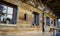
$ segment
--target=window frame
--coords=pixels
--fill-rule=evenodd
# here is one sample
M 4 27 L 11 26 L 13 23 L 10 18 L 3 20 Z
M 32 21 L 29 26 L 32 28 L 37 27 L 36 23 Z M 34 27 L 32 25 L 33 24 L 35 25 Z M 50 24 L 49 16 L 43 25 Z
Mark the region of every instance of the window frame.
M 36 12 L 31 13 L 33 14 L 33 20 L 32 20 L 33 21 L 32 24 L 33 26 L 39 26 L 40 25 L 40 14 Z M 39 23 L 37 24 L 37 19 L 39 19 L 39 21 L 38 21 Z M 39 18 L 37 18 L 37 14 Z M 34 18 L 34 16 L 36 16 L 36 18 Z M 34 19 L 36 22 L 34 22 Z M 35 20 L 36 19 L 36 20 Z
M 46 25 L 49 26 L 50 26 L 50 17 L 46 17 Z
M 14 24 L 12 23 L 14 20 L 13 19 L 14 13 L 15 11 L 14 10 L 15 8 L 17 13 L 17 9 L 18 7 L 17 6 L 11 3 L 5 1 L 1 1 L 0 3 L 2 3 L 0 5 L 4 5 L 8 7 L 12 7 L 13 9 L 13 14 L 9 14 L 5 13 L 5 14 L 10 15 L 12 15 L 12 21 L 11 24 Z M 16 24 L 17 22 L 17 14 L 16 16 Z M 1 24 L 3 24 L 2 22 Z M 6 24 L 5 22 L 4 24 Z

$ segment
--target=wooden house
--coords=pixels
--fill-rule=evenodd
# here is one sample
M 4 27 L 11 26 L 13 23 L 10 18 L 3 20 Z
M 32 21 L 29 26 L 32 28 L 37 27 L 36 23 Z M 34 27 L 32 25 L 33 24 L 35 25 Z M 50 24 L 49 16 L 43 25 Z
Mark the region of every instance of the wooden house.
M 46 32 L 49 32 L 51 27 L 57 27 L 57 16 L 54 13 L 52 13 L 52 11 L 50 11 L 51 10 L 43 5 L 42 5 L 43 7 L 40 7 L 38 8 L 30 4 L 28 2 L 27 3 L 19 0 L 2 0 L 0 1 L 0 7 L 2 10 L 0 10 L 0 12 L 3 12 L 3 13 L 0 13 L 0 32 L 1 34 L 8 34 L 9 33 L 9 34 L 16 34 L 16 33 L 25 33 L 25 32 L 38 31 L 38 32 L 42 32 L 43 29 L 42 29 L 43 27 L 42 27 L 43 25 L 42 24 L 44 23 L 44 28 Z M 45 11 L 43 11 L 42 9 L 45 9 Z M 41 8 L 39 9 L 39 8 Z M 39 5 L 40 6 L 40 5 Z M 45 8 L 44 8 L 45 7 Z M 43 22 L 44 21 L 44 22 Z M 48 29 L 47 29 L 48 28 Z

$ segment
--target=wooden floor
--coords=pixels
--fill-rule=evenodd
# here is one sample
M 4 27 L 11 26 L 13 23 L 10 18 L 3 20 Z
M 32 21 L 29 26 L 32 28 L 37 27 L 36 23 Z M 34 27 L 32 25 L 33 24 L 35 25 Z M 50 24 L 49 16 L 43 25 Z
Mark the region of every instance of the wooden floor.
M 0 35 L 1 36 L 50 36 L 54 34 L 47 32 L 44 33 L 44 34 L 41 32 L 36 31 L 32 31 L 32 32 L 20 33 L 14 34 L 10 34 Z

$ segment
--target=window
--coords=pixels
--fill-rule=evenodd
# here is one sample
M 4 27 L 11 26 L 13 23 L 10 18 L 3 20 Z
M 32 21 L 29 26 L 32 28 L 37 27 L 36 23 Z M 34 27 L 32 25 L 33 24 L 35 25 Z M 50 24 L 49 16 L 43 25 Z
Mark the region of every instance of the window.
M 60 19 L 58 19 L 58 22 L 57 27 L 60 28 Z
M 24 20 L 27 20 L 27 14 L 25 12 L 24 16 Z
M 17 15 L 17 13 L 16 14 L 17 10 L 14 10 L 14 7 L 11 6 L 10 5 L 9 6 L 4 4 L 0 4 L 0 7 L 1 9 L 0 9 L 0 23 L 7 23 L 7 21 L 9 21 L 9 24 L 14 24 L 14 21 L 18 18 L 16 18 L 17 16 L 15 17 L 15 15 Z M 15 18 L 15 20 L 13 20 Z M 16 9 L 16 8 L 15 8 Z M 15 15 L 14 14 L 15 14 Z
M 56 20 L 54 18 L 54 26 L 56 26 Z
M 34 12 L 33 13 L 34 16 L 33 21 L 33 25 L 38 26 L 39 24 L 39 14 Z
M 49 26 L 50 26 L 50 18 L 48 16 L 46 19 L 46 25 Z

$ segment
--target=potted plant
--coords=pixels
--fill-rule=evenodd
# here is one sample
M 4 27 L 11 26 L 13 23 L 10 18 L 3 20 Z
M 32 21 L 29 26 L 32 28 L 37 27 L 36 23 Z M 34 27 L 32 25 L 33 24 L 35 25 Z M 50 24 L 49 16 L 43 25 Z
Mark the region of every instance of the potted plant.
M 10 18 L 6 18 L 6 22 L 8 25 L 11 20 Z

